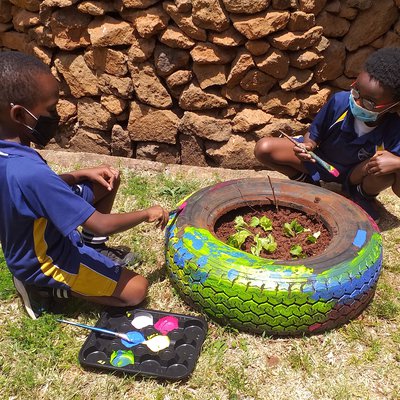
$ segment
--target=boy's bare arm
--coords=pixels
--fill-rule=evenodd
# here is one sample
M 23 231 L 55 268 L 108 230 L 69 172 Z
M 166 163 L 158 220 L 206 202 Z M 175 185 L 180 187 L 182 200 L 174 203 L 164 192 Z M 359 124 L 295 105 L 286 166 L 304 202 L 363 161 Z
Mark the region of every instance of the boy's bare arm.
M 99 236 L 105 236 L 125 231 L 144 222 L 153 223 L 151 222 L 156 222 L 156 227 L 164 229 L 168 221 L 169 215 L 166 210 L 159 206 L 154 206 L 143 210 L 118 214 L 104 214 L 96 211 L 82 224 L 83 228 Z
M 102 165 L 97 167 L 82 169 L 67 173 L 61 174 L 59 175 L 61 179 L 65 181 L 70 186 L 77 184 L 83 181 L 97 182 L 106 187 L 108 190 L 112 190 L 114 182 L 119 176 L 119 171 L 107 165 Z

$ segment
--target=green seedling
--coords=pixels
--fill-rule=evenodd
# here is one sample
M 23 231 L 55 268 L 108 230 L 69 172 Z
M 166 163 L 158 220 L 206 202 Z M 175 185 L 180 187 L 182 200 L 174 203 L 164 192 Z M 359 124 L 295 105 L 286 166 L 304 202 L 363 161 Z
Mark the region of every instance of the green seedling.
M 319 231 L 312 234 L 313 235 L 308 235 L 306 240 L 311 243 L 313 244 L 317 242 L 317 240 L 321 234 L 321 232 Z
M 252 235 L 249 231 L 245 229 L 240 230 L 234 234 L 228 237 L 227 242 L 227 244 L 238 249 L 242 249 L 241 248 L 247 238 Z
M 303 232 L 304 231 L 304 227 L 300 224 L 298 223 L 296 219 L 294 219 L 289 223 L 285 223 L 283 227 L 284 233 L 286 236 L 290 237 L 294 237 L 298 234 Z
M 256 227 L 260 225 L 260 219 L 258 217 L 254 216 L 255 217 L 252 217 L 250 221 L 249 226 L 254 227 Z
M 259 256 L 262 249 L 263 249 L 268 253 L 273 253 L 277 248 L 277 244 L 274 238 L 270 233 L 268 236 L 264 238 L 260 238 L 257 234 L 254 238 L 255 244 L 256 245 L 251 247 L 251 253 L 254 255 Z
M 268 218 L 266 216 L 262 216 L 260 220 L 260 225 L 264 231 L 272 231 L 273 229 L 272 225 L 272 221 Z
M 256 227 L 260 226 L 265 232 L 270 231 L 273 229 L 272 224 L 272 222 L 268 217 L 264 216 L 260 218 L 253 216 L 255 217 L 252 217 L 250 222 L 249 225 L 251 227 Z
M 290 250 L 290 254 L 296 257 L 302 257 L 304 256 L 302 246 L 298 245 L 293 245 Z
M 234 219 L 235 225 L 235 229 L 238 231 L 244 229 L 249 225 L 244 221 L 243 216 L 238 216 Z

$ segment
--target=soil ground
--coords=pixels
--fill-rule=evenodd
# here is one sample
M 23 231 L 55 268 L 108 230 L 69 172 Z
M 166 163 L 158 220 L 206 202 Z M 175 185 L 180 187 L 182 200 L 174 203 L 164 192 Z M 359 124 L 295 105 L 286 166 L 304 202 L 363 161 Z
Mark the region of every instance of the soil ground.
M 226 214 L 218 220 L 215 229 L 216 236 L 226 243 L 230 236 L 236 233 L 235 224 L 234 220 L 236 216 L 243 216 L 244 221 L 249 224 L 252 217 L 256 217 L 260 218 L 265 216 L 271 220 L 273 230 L 266 232 L 259 226 L 253 228 L 249 226 L 246 227 L 251 233 L 260 237 L 265 237 L 270 233 L 277 243 L 277 247 L 275 251 L 271 253 L 262 250 L 259 257 L 288 260 L 298 257 L 293 256 L 290 252 L 292 246 L 300 245 L 303 251 L 299 258 L 314 256 L 321 254 L 330 243 L 331 236 L 327 229 L 317 216 L 307 215 L 299 211 L 293 209 L 281 207 L 277 210 L 273 207 L 269 206 L 256 206 L 254 207 L 245 207 L 234 210 Z M 290 223 L 295 220 L 304 228 L 304 232 L 300 233 L 293 237 L 287 236 L 283 228 L 285 223 Z M 249 235 L 241 249 L 251 253 L 251 248 L 255 243 L 253 237 Z M 307 240 L 308 236 L 320 231 L 320 235 L 314 244 Z

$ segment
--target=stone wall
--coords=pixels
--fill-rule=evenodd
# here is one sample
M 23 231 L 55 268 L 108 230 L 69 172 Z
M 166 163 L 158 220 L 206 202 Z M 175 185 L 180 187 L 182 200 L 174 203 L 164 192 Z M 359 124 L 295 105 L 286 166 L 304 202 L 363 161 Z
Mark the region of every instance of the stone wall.
M 59 109 L 62 124 L 59 135 L 48 147 L 153 160 L 169 163 L 236 168 L 251 168 L 257 166 L 252 153 L 256 140 L 267 135 L 279 135 L 279 131 L 305 133 L 311 120 L 333 91 L 347 89 L 358 73 L 365 58 L 377 48 L 400 45 L 399 0 L 125 0 L 103 1 L 51 0 L 0 0 L 0 50 L 13 49 L 34 54 L 50 65 L 54 74 L 60 82 L 61 94 Z

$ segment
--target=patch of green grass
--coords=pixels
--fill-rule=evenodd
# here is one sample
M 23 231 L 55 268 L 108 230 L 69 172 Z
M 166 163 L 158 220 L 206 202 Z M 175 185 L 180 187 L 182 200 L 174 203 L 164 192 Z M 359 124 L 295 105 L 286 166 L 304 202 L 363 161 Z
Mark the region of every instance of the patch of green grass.
M 10 299 L 15 296 L 15 290 L 12 279 L 12 276 L 6 264 L 3 253 L 0 249 L 0 300 L 6 300 Z
M 171 177 L 164 174 L 157 177 L 157 182 L 158 188 L 157 195 L 164 200 L 169 203 L 172 207 L 176 206 L 178 202 L 182 200 L 189 195 L 201 188 L 201 183 L 198 181 L 189 181 L 185 180 L 182 176 Z
M 239 366 L 228 366 L 224 374 L 225 379 L 228 384 L 227 390 L 228 390 L 229 399 L 235 400 L 236 399 L 238 400 L 242 398 L 243 395 L 248 394 L 249 389 L 248 380 L 243 367 Z
M 376 316 L 376 317 L 388 320 L 392 320 L 399 316 L 400 312 L 400 307 L 399 296 L 398 291 L 391 286 L 391 285 L 386 283 L 381 280 L 378 285 L 378 289 L 373 302 L 372 303 L 369 310 L 371 314 Z
M 148 180 L 143 177 L 139 176 L 128 176 L 124 185 L 121 191 L 122 195 L 126 196 L 130 196 L 134 197 L 135 203 L 136 208 L 140 209 L 149 207 L 151 204 L 151 195 L 150 186 Z
M 39 320 L 32 320 L 24 315 L 16 321 L 11 319 L 2 323 L 0 330 L 1 335 L 4 339 L 0 350 L 1 370 L 7 377 L 7 390 L 10 396 L 16 395 L 21 396 L 25 394 L 25 398 L 30 398 L 31 391 L 40 386 L 47 384 L 48 376 L 53 374 L 55 369 L 69 368 L 77 364 L 76 353 L 79 348 L 75 345 L 71 334 L 62 330 L 54 315 L 43 315 Z
M 297 344 L 291 348 L 287 356 L 288 363 L 294 370 L 306 372 L 309 376 L 313 371 L 313 367 L 314 363 L 312 359 L 311 355 L 304 347 L 299 344 Z

